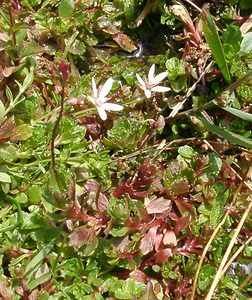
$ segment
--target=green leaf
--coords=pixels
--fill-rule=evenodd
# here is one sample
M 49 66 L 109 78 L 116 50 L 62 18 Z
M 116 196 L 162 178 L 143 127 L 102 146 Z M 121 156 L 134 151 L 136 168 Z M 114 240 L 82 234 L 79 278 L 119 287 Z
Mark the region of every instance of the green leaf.
M 123 150 L 123 152 L 128 153 L 133 152 L 137 147 L 138 142 L 140 141 L 146 132 L 147 128 L 146 123 L 143 118 L 135 119 L 137 118 L 121 118 L 114 121 L 113 126 L 110 130 L 107 131 L 107 137 L 104 141 L 104 143 L 109 149 Z
M 219 127 L 215 125 L 211 124 L 204 119 L 203 118 L 199 118 L 201 121 L 204 127 L 213 133 L 224 138 L 230 142 L 246 148 L 252 149 L 252 139 L 250 139 L 234 133 L 230 131 Z
M 241 0 L 240 3 L 240 9 L 249 10 L 247 9 L 252 9 L 252 2 L 247 0 Z
M 27 194 L 29 198 L 30 203 L 35 205 L 40 203 L 40 202 L 42 198 L 41 192 L 41 188 L 37 185 L 33 185 L 27 190 Z
M 235 293 L 237 296 L 239 300 L 251 300 L 252 298 L 251 297 L 249 298 L 245 296 L 237 290 L 234 289 L 230 287 Z
M 122 282 L 122 287 L 117 289 L 115 292 L 115 298 L 118 299 L 131 299 L 133 295 L 134 296 L 140 296 L 144 289 L 145 289 L 145 285 L 144 283 L 135 281 L 134 279 L 129 278 Z
M 85 53 L 86 49 L 86 48 L 85 44 L 81 41 L 77 39 L 72 43 L 72 44 L 69 50 L 69 52 L 75 55 L 81 55 Z
M 136 1 L 134 0 L 119 0 L 119 2 L 121 6 L 124 10 L 124 14 L 127 21 L 128 22 L 134 21 L 137 15 L 139 7 L 142 5 L 143 1 L 143 0 Z
M 184 158 L 189 159 L 194 157 L 195 153 L 192 147 L 191 147 L 187 145 L 186 145 L 184 146 L 183 146 L 178 149 L 178 153 Z
M 168 78 L 171 80 L 175 80 L 177 77 L 178 76 L 187 74 L 185 72 L 185 64 L 182 60 L 181 62 L 177 57 L 172 57 L 166 61 L 166 67 L 168 74 Z
M 109 233 L 113 236 L 116 237 L 121 237 L 125 236 L 128 233 L 129 229 L 128 227 L 125 227 L 121 225 L 114 225 L 112 229 L 111 229 Z
M 212 207 L 210 215 L 210 225 L 214 228 L 216 227 L 221 220 L 222 217 L 224 213 L 224 207 L 228 196 L 228 192 L 224 193 L 222 193 L 218 194 L 214 200 L 212 202 Z
M 252 114 L 248 113 L 232 107 L 222 107 L 222 109 L 234 115 L 235 116 L 247 121 L 252 122 Z
M 18 203 L 27 203 L 28 201 L 28 199 L 25 193 L 21 192 L 23 193 L 19 193 L 16 197 L 17 198 L 15 198 Z
M 241 32 L 239 27 L 232 24 L 231 24 L 224 30 L 222 38 L 224 44 L 223 46 L 225 54 L 227 58 L 227 59 L 231 59 L 235 57 L 239 54 L 240 49 L 240 45 L 242 40 Z
M 211 204 L 207 202 L 203 202 L 198 208 L 198 212 L 201 214 L 202 214 L 206 216 L 210 216 L 211 212 L 212 206 Z
M 26 76 L 24 80 L 22 86 L 22 90 L 21 88 L 20 93 L 22 93 L 33 83 L 34 75 L 34 69 L 32 66 L 30 71 Z
M 47 245 L 31 260 L 26 267 L 24 272 L 24 276 L 32 275 L 32 274 L 40 265 L 44 259 L 50 252 L 54 246 L 54 242 L 52 242 Z
M 34 42 L 30 42 L 28 43 L 22 44 L 22 45 L 19 50 L 19 55 L 21 58 L 26 57 L 28 56 L 37 54 L 46 52 L 45 48 L 38 44 Z
M 61 0 L 61 1 L 58 8 L 58 12 L 60 17 L 67 18 L 72 16 L 74 9 L 74 0 Z
M 30 136 L 31 138 L 32 134 L 33 128 L 30 126 L 26 124 L 22 124 L 16 127 L 16 134 L 15 136 L 16 140 L 21 140 L 19 141 L 27 140 Z
M 124 223 L 127 219 L 129 216 L 129 205 L 127 199 L 123 199 L 111 198 L 109 202 L 109 206 L 107 211 L 108 213 L 112 218 L 120 223 Z
M 220 171 L 222 166 L 222 159 L 219 157 L 214 153 L 209 153 L 208 155 L 209 159 L 209 163 L 208 165 L 207 172 L 209 172 L 212 176 L 213 174 L 215 175 L 219 174 Z
M 241 32 L 239 27 L 235 25 L 231 24 L 223 31 L 223 35 L 222 37 L 223 43 L 227 44 L 232 45 L 236 48 L 238 49 L 240 48 L 240 44 L 242 40 Z
M 0 182 L 9 183 L 11 183 L 11 178 L 8 174 L 1 172 L 0 173 Z
M 10 196 L 6 195 L 2 193 L 0 193 L 0 198 L 5 200 L 15 205 L 17 209 L 18 213 L 17 222 L 16 220 L 15 224 L 7 226 L 7 227 L 0 228 L 0 233 L 5 233 L 3 232 L 11 231 L 20 226 L 23 224 L 23 214 L 20 206 L 14 198 Z M 4 189 L 3 192 L 5 193 Z M 2 188 L 3 190 L 3 187 Z
M 224 53 L 223 47 L 219 36 L 217 30 L 217 28 L 213 19 L 211 15 L 208 11 L 204 11 L 202 19 L 203 29 L 205 36 L 207 42 L 211 50 L 212 54 L 222 73 L 227 83 L 231 83 L 231 79 L 229 71 Z
M 203 266 L 202 266 L 199 277 L 199 281 L 198 286 L 200 290 L 205 291 L 206 291 L 208 287 L 209 287 L 212 282 L 213 279 L 216 272 L 215 268 L 212 266 L 208 264 Z
M 171 80 L 171 86 L 174 91 L 174 92 L 178 93 L 182 91 L 186 91 L 185 90 L 187 86 L 187 77 L 184 75 L 180 76 L 178 76 L 175 80 Z
M 11 104 L 13 102 L 14 98 L 11 90 L 7 84 L 6 86 L 6 90 L 5 88 L 6 95 L 8 99 L 10 102 Z

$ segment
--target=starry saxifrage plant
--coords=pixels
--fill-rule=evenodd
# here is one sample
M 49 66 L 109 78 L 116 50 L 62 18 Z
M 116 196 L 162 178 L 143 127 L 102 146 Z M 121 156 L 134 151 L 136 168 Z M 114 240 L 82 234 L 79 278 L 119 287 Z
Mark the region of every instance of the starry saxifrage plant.
M 251 292 L 249 271 L 251 252 L 250 200 L 251 182 L 251 112 L 250 101 L 251 79 L 251 31 L 240 24 L 249 8 L 241 1 L 223 1 L 218 4 L 211 0 L 209 8 L 196 6 L 192 1 L 175 2 L 171 1 L 82 1 L 4 0 L 0 5 L 0 225 L 0 294 L 3 299 L 191 299 L 230 299 L 249 297 Z

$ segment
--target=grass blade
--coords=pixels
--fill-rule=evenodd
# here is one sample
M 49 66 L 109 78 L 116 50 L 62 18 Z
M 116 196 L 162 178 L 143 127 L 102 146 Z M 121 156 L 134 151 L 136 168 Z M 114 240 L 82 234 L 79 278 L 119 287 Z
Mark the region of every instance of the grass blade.
M 235 116 L 247 121 L 252 122 L 252 114 L 242 111 L 241 110 L 230 107 L 222 107 L 222 109 L 234 115 Z
M 207 42 L 211 50 L 214 59 L 218 65 L 227 83 L 231 83 L 231 79 L 224 52 L 222 44 L 214 21 L 211 15 L 208 11 L 204 10 L 203 12 L 202 19 L 203 29 L 205 36 Z
M 54 245 L 54 242 L 52 242 L 47 245 L 30 261 L 26 267 L 25 272 L 25 276 L 31 275 L 40 265 L 44 259 L 50 252 L 52 249 Z
M 37 278 L 30 282 L 27 286 L 28 289 L 31 290 L 38 286 L 39 285 L 47 281 L 51 278 L 51 273 L 50 271 L 46 273 Z
M 199 118 L 202 123 L 204 127 L 213 133 L 224 138 L 230 142 L 246 148 L 252 149 L 252 139 L 250 139 L 234 133 L 230 131 L 219 127 L 215 125 L 211 124 L 203 118 L 199 117 L 201 118 Z

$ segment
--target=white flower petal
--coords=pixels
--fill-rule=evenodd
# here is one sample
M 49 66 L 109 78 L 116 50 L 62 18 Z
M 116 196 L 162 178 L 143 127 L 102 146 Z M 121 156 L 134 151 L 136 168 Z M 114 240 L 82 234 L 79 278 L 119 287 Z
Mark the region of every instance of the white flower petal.
M 120 105 L 112 103 L 106 103 L 102 106 L 105 110 L 114 111 L 119 111 L 123 110 L 124 107 Z
M 93 104 L 96 106 L 97 106 L 96 101 L 97 100 L 90 96 L 87 96 L 88 100 Z
M 151 98 L 151 91 L 149 89 L 145 89 L 144 91 L 145 95 L 148 99 Z
M 107 118 L 107 114 L 104 108 L 103 107 L 102 105 L 101 107 L 97 107 L 98 113 L 100 117 L 102 120 L 106 120 Z
M 156 86 L 151 89 L 151 90 L 155 92 L 166 92 L 172 90 L 168 87 L 160 86 Z
M 112 78 L 109 78 L 104 84 L 101 89 L 100 94 L 99 92 L 99 97 L 98 97 L 101 101 L 105 102 L 106 101 L 105 97 L 107 96 L 111 89 L 114 81 Z
M 138 80 L 140 84 L 142 89 L 146 88 L 146 85 L 144 81 L 139 75 L 140 74 L 136 74 L 137 80 Z
M 97 88 L 94 77 L 92 77 L 92 84 L 93 94 L 94 98 L 97 98 L 98 97 L 98 93 Z
M 155 85 L 159 83 L 167 76 L 167 72 L 163 72 L 161 73 L 156 76 L 155 77 L 154 79 L 153 77 L 152 84 L 154 84 Z
M 154 78 L 155 68 L 155 64 L 153 64 L 149 70 L 148 75 L 148 81 L 151 82 L 152 82 Z

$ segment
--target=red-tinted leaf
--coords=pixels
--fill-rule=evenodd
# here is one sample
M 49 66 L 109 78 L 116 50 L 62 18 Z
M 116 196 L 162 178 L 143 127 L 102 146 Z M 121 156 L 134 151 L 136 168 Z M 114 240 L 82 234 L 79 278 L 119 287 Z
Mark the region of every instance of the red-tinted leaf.
M 186 255 L 190 253 L 194 253 L 198 255 L 200 255 L 202 251 L 203 243 L 203 237 L 199 237 L 201 238 L 196 238 L 191 240 L 191 238 L 187 238 L 187 239 L 183 247 L 175 249 L 174 252 L 179 253 L 183 255 Z
M 104 128 L 102 124 L 98 122 L 98 120 L 96 116 L 87 116 L 89 117 L 82 118 L 78 120 L 79 124 L 84 125 L 85 125 L 87 133 L 87 136 L 91 136 L 93 140 L 96 140 L 100 138 L 104 132 Z
M 92 233 L 94 233 L 94 229 L 93 228 L 81 227 L 77 229 L 70 235 L 69 240 L 69 244 L 70 246 L 79 247 L 83 245 L 84 244 L 88 244 L 86 243 L 90 242 L 90 237 L 92 237 Z
M 26 280 L 27 279 L 21 278 L 21 284 L 23 291 L 22 295 L 24 300 L 28 300 L 30 298 L 28 298 L 30 293 L 29 292 L 27 289 L 27 285 Z
M 124 252 L 126 247 L 129 243 L 129 238 L 127 235 L 123 237 L 118 237 L 114 239 L 111 240 L 111 245 L 114 245 L 112 246 L 121 252 Z
M 180 217 L 176 214 L 178 213 L 172 212 L 168 212 L 167 215 L 167 217 L 173 221 L 177 222 L 179 219 Z
M 163 234 L 159 233 L 161 234 L 157 234 L 155 237 L 154 245 L 155 251 L 159 251 L 163 246 Z
M 150 228 L 158 226 L 158 227 L 162 225 L 163 221 L 162 219 L 153 219 L 147 218 L 149 219 L 143 219 L 144 223 L 139 224 L 138 229 L 143 231 L 144 232 L 148 232 L 146 231 L 150 229 Z
M 195 176 L 198 177 L 202 174 L 204 166 L 206 166 L 208 163 L 209 159 L 208 157 L 203 155 L 201 158 L 197 158 L 196 161 L 196 169 Z
M 175 202 L 179 210 L 182 215 L 186 212 L 191 212 L 193 211 L 193 207 L 192 204 L 191 204 L 187 202 L 183 198 L 179 198 L 181 199 L 175 200 Z
M 162 213 L 167 210 L 170 209 L 171 205 L 171 200 L 164 199 L 162 196 L 161 198 L 153 199 L 155 200 L 150 200 L 146 206 L 146 209 L 149 214 L 158 213 Z
M 171 190 L 174 195 L 182 195 L 187 193 L 190 192 L 190 188 L 191 189 L 187 179 L 187 178 L 182 177 L 184 178 L 179 179 L 178 181 L 174 181 L 169 188 L 170 192 Z
M 72 220 L 76 220 L 85 222 L 85 223 L 91 220 L 97 220 L 94 217 L 90 216 L 82 210 L 78 202 L 77 201 L 73 201 L 75 202 L 72 202 L 70 207 L 67 212 L 67 218 Z
M 172 250 L 170 249 L 164 249 L 162 250 L 161 250 L 154 255 L 154 262 L 157 264 L 163 264 L 172 254 Z
M 183 298 L 188 295 L 191 291 L 191 280 L 189 276 L 186 276 L 179 281 L 178 281 L 174 290 L 174 294 L 176 295 L 176 299 L 181 299 L 183 296 Z
M 133 180 L 127 179 L 121 182 L 119 186 L 114 190 L 113 196 L 118 198 L 127 193 L 131 197 L 137 199 L 144 199 L 149 193 L 149 187 L 156 177 L 157 171 L 156 167 L 152 166 L 150 160 L 146 160 L 139 168 L 137 175 Z
M 91 180 L 87 180 L 85 184 L 84 185 L 84 186 L 88 192 L 93 192 L 97 193 L 99 189 L 99 184 L 96 182 Z
M 142 282 L 146 283 L 147 281 L 148 276 L 143 272 L 139 270 L 135 270 L 129 273 L 129 278 L 130 278 L 134 279 L 139 282 Z
M 113 193 L 113 197 L 120 198 L 120 197 L 128 192 L 129 186 L 128 188 L 125 182 L 121 182 L 116 188 Z
M 188 216 L 182 217 L 177 220 L 176 223 L 174 231 L 174 232 L 177 236 L 181 230 L 186 228 L 189 224 L 189 222 L 191 217 L 189 214 Z
M 140 298 L 137 299 L 139 300 L 155 300 L 159 299 L 154 295 L 159 293 L 154 293 L 154 288 L 151 281 L 150 280 L 147 284 L 145 291 L 143 293 Z M 134 298 L 136 299 L 138 298 Z
M 157 177 L 158 178 L 155 178 L 152 184 L 155 188 L 157 190 L 162 193 L 164 193 L 164 186 L 161 178 Z
M 168 248 L 159 251 L 153 255 L 143 262 L 141 267 L 143 268 L 143 267 L 155 264 L 162 265 L 165 261 L 169 259 L 169 258 L 172 254 L 172 250 Z
M 11 290 L 8 286 L 8 283 L 4 276 L 3 275 L 0 281 L 0 294 L 2 298 L 0 299 L 7 300 L 12 300 L 12 294 Z
M 131 253 L 125 252 L 124 252 L 118 255 L 118 258 L 124 259 L 128 259 L 127 260 L 130 266 L 131 265 L 134 269 L 135 263 L 135 262 L 133 258 L 135 257 L 138 252 L 139 251 Z
M 107 210 L 109 203 L 109 202 L 106 196 L 101 193 L 100 193 L 97 203 L 97 208 L 100 213 L 105 213 Z
M 67 63 L 63 60 L 62 60 L 59 65 L 58 70 L 63 82 L 66 82 L 68 80 L 70 68 L 69 69 L 69 64 Z
M 153 250 L 153 248 L 155 241 L 156 234 L 159 227 L 160 226 L 157 226 L 150 228 L 147 233 L 142 239 L 140 243 L 139 248 L 141 251 L 143 255 L 145 255 L 149 253 Z
M 152 183 L 156 176 L 157 171 L 156 167 L 152 166 L 150 160 L 145 160 L 143 164 L 140 167 L 138 171 L 137 177 L 134 182 L 135 187 L 139 187 L 143 185 L 148 185 Z
M 100 185 L 94 181 L 90 180 L 89 180 L 83 185 L 90 194 L 94 194 L 94 197 L 97 198 L 97 193 L 99 193 L 98 199 L 96 205 L 97 203 L 97 209 L 100 213 L 104 213 L 108 208 L 109 204 L 109 202 L 106 196 L 100 192 Z
M 219 180 L 223 182 L 227 185 L 229 185 L 233 183 L 237 183 L 236 182 L 238 178 L 237 179 L 237 174 L 234 173 L 227 165 L 223 164 L 221 169 L 220 173 L 221 179 Z
M 173 247 L 177 245 L 177 239 L 175 233 L 172 231 L 167 231 L 164 236 L 163 240 L 163 244 L 166 245 Z
M 12 137 L 14 130 L 15 132 L 16 125 L 14 119 L 15 118 L 9 118 L 11 119 L 7 119 L 4 123 L 1 124 L 0 129 L 0 142 L 5 142 L 9 140 L 14 140 L 10 138 Z
M 113 196 L 117 198 L 119 198 L 125 194 L 128 194 L 131 198 L 140 199 L 144 199 L 148 194 L 148 190 L 138 191 L 135 189 L 134 184 L 135 183 L 128 183 L 122 182 L 115 190 L 113 193 Z

